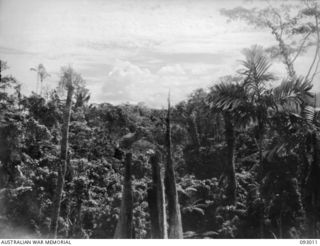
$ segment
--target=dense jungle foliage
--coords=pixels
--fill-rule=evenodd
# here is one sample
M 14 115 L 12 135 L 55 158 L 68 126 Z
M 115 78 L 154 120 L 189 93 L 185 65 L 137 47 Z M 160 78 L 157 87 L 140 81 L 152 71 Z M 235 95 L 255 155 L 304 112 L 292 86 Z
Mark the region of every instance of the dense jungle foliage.
M 113 105 L 108 103 L 90 104 L 90 93 L 83 78 L 70 67 L 62 67 L 60 83 L 56 89 L 45 93 L 35 92 L 28 96 L 21 93 L 21 86 L 15 78 L 7 73 L 8 64 L 1 60 L 0 101 L 0 238 L 33 237 L 86 238 L 92 239 L 121 237 L 124 229 L 119 224 L 121 213 L 126 213 L 130 238 L 179 237 L 179 230 L 183 230 L 183 238 L 315 238 L 320 236 L 320 162 L 319 121 L 316 98 L 312 90 L 312 79 L 310 75 L 298 77 L 291 63 L 286 77 L 278 78 L 269 70 L 272 63 L 269 53 L 260 46 L 253 46 L 244 52 L 241 70 L 215 81 L 209 90 L 197 89 L 186 100 L 166 109 L 152 109 L 141 103 L 136 105 L 129 104 Z M 170 206 L 164 207 L 166 230 L 161 236 L 155 236 L 154 213 L 151 188 L 161 186 L 160 178 L 165 184 L 163 197 L 156 193 L 164 203 L 172 202 Z M 42 82 L 47 75 L 42 64 L 36 70 Z M 279 45 L 279 56 L 288 58 L 287 47 Z M 300 33 L 311 32 L 311 36 L 317 33 L 319 29 L 301 29 Z M 303 12 L 309 17 L 315 16 L 316 20 L 320 16 L 318 12 Z M 159 176 L 155 175 L 156 171 L 155 156 L 160 164 Z M 55 217 L 56 214 L 56 235 L 52 234 Z M 293 29 L 296 23 L 292 23 L 283 27 Z M 61 183 L 61 200 L 57 199 Z M 174 173 L 170 173 L 170 162 L 174 168 Z M 172 212 L 169 208 L 172 204 L 177 211 Z M 128 188 L 125 200 L 123 190 Z M 175 232 L 171 232 L 173 225 L 177 226 Z M 131 199 L 130 207 L 124 202 Z M 175 204 L 175 191 L 179 197 Z M 171 221 L 173 213 L 177 221 Z M 288 65 L 288 59 L 282 62 Z

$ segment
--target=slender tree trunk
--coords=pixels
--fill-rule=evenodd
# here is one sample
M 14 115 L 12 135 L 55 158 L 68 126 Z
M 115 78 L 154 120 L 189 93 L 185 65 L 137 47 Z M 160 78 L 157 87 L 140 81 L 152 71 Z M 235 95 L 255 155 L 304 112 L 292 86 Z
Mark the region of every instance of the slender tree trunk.
M 132 155 L 131 153 L 127 153 L 125 159 L 125 173 L 123 189 L 121 205 L 120 213 L 114 236 L 115 239 L 128 239 L 133 238 L 133 195 L 131 179 L 131 169 Z
M 37 71 L 37 78 L 36 91 L 37 95 L 39 92 L 38 93 L 39 82 L 39 71 Z
M 62 128 L 61 152 L 60 161 L 58 165 L 58 175 L 57 186 L 55 196 L 53 203 L 53 208 L 51 220 L 50 233 L 50 237 L 55 238 L 57 237 L 58 220 L 60 213 L 61 202 L 64 185 L 65 180 L 65 176 L 67 165 L 68 140 L 69 128 L 71 112 L 72 99 L 73 91 L 74 90 L 73 86 L 69 86 L 68 91 L 65 110 L 64 115 L 64 122 Z
M 42 96 L 42 88 L 43 80 L 40 76 L 40 96 Z
M 171 140 L 170 117 L 170 103 L 169 101 L 168 109 L 168 113 L 166 121 L 167 125 L 166 138 L 167 158 L 165 174 L 165 185 L 168 204 L 168 215 L 169 219 L 168 223 L 169 229 L 168 237 L 171 239 L 179 239 L 183 238 L 183 234 L 181 216 L 176 185 L 175 175 L 174 170 L 172 157 Z
M 227 194 L 228 202 L 231 206 L 236 204 L 236 188 L 237 190 L 235 171 L 235 163 L 234 148 L 235 142 L 234 131 L 234 127 L 231 120 L 231 116 L 228 112 L 224 114 L 225 124 L 225 134 L 227 145 L 227 161 L 228 165 L 227 170 L 227 175 L 229 183 L 227 189 Z
M 163 180 L 161 176 L 161 172 L 159 163 L 160 159 L 160 155 L 157 151 L 157 153 L 150 157 L 150 162 L 152 166 L 152 178 L 153 180 L 151 189 L 149 189 L 148 194 L 148 202 L 150 210 L 151 224 L 151 238 L 156 239 L 160 239 L 167 238 L 167 232 L 165 202 L 165 197 L 164 193 Z

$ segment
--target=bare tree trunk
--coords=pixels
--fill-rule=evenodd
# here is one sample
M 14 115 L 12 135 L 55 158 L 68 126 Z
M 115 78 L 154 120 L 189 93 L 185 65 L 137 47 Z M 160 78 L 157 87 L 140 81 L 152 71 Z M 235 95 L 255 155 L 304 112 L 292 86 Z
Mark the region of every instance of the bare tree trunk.
M 43 82 L 43 78 L 40 77 L 40 96 L 42 96 L 42 88 Z
M 72 100 L 73 90 L 74 90 L 73 86 L 69 86 L 68 91 L 65 110 L 64 115 L 64 122 L 62 128 L 61 152 L 60 161 L 58 165 L 58 175 L 57 186 L 55 196 L 53 203 L 53 208 L 51 220 L 50 233 L 50 237 L 55 238 L 57 237 L 58 220 L 60 213 L 61 202 L 64 185 L 65 180 L 65 176 L 67 165 L 68 140 L 71 111 Z
M 37 71 L 37 77 L 36 90 L 36 94 L 38 94 L 39 80 L 39 71 Z
M 133 222 L 132 224 L 133 218 L 133 196 L 131 178 L 131 169 L 132 155 L 131 153 L 127 153 L 125 159 L 125 173 L 123 189 L 121 205 L 120 213 L 114 236 L 115 239 L 128 239 L 133 238 Z
M 231 121 L 231 117 L 229 113 L 225 113 L 224 117 L 225 121 L 225 133 L 227 145 L 227 161 L 228 165 L 227 170 L 228 183 L 227 192 L 226 190 L 227 195 L 228 203 L 232 205 L 236 205 L 236 188 L 237 190 L 235 171 L 235 163 L 234 148 L 235 142 L 234 131 L 234 127 Z
M 183 233 L 182 226 L 181 215 L 176 186 L 176 183 L 174 170 L 172 157 L 171 140 L 170 117 L 170 100 L 169 102 L 168 109 L 168 113 L 166 121 L 167 125 L 166 138 L 167 158 L 165 174 L 165 185 L 168 204 L 168 210 L 169 222 L 168 220 L 169 230 L 168 237 L 171 239 L 179 239 L 183 238 Z
M 148 194 L 148 202 L 150 210 L 151 224 L 151 238 L 160 239 L 167 238 L 167 232 L 165 202 L 165 197 L 164 192 L 163 181 L 161 176 L 161 172 L 159 163 L 160 159 L 160 155 L 157 151 L 157 153 L 150 157 L 150 162 L 152 166 L 152 177 L 153 181 L 151 189 L 149 189 Z

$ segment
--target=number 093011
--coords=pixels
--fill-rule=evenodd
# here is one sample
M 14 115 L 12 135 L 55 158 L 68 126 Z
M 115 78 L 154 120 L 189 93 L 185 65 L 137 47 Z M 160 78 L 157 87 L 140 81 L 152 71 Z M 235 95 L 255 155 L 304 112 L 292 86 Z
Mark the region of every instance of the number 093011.
M 317 240 L 300 240 L 300 244 L 310 245 L 314 244 L 312 245 L 315 245 L 317 244 Z

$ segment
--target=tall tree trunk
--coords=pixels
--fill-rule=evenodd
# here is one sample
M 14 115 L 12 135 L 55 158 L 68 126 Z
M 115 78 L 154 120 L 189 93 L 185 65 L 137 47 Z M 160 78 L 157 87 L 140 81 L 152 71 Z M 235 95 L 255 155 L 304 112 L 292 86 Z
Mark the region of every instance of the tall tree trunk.
M 37 77 L 36 90 L 37 95 L 39 92 L 38 93 L 39 81 L 39 71 L 37 71 Z
M 224 115 L 225 125 L 225 134 L 227 145 L 227 172 L 228 182 L 227 192 L 226 190 L 228 202 L 231 206 L 236 204 L 236 188 L 237 190 L 235 171 L 235 163 L 234 148 L 235 142 L 234 131 L 234 127 L 232 123 L 231 115 L 229 113 L 225 113 Z
M 170 100 L 168 106 L 168 113 L 166 121 L 167 128 L 166 135 L 167 160 L 166 164 L 165 177 L 165 185 L 168 204 L 168 213 L 169 219 L 168 223 L 169 229 L 168 237 L 171 239 L 179 239 L 183 238 L 183 233 L 182 226 L 181 215 L 176 186 L 176 183 L 174 170 L 172 157 L 171 140 L 170 117 Z
M 40 96 L 42 96 L 42 86 L 43 80 L 40 76 Z
M 120 213 L 114 236 L 115 239 L 128 239 L 133 238 L 133 195 L 131 179 L 131 169 L 132 155 L 131 153 L 127 153 L 125 159 L 125 173 L 123 189 L 121 205 Z
M 52 238 L 57 238 L 58 220 L 60 213 L 61 202 L 64 185 L 65 180 L 65 176 L 67 165 L 68 140 L 69 130 L 70 119 L 71 113 L 72 97 L 74 89 L 72 85 L 68 86 L 68 91 L 65 110 L 64 113 L 64 122 L 62 128 L 61 152 L 60 161 L 58 165 L 58 175 L 57 186 L 55 196 L 53 203 L 53 210 L 51 219 L 50 234 Z
M 151 189 L 149 189 L 148 194 L 148 202 L 150 210 L 151 224 L 151 238 L 156 239 L 160 239 L 167 238 L 167 232 L 165 202 L 165 197 L 164 193 L 163 180 L 161 176 L 161 172 L 159 163 L 160 161 L 160 155 L 157 151 L 150 159 L 150 162 L 152 166 L 152 178 L 153 180 Z

